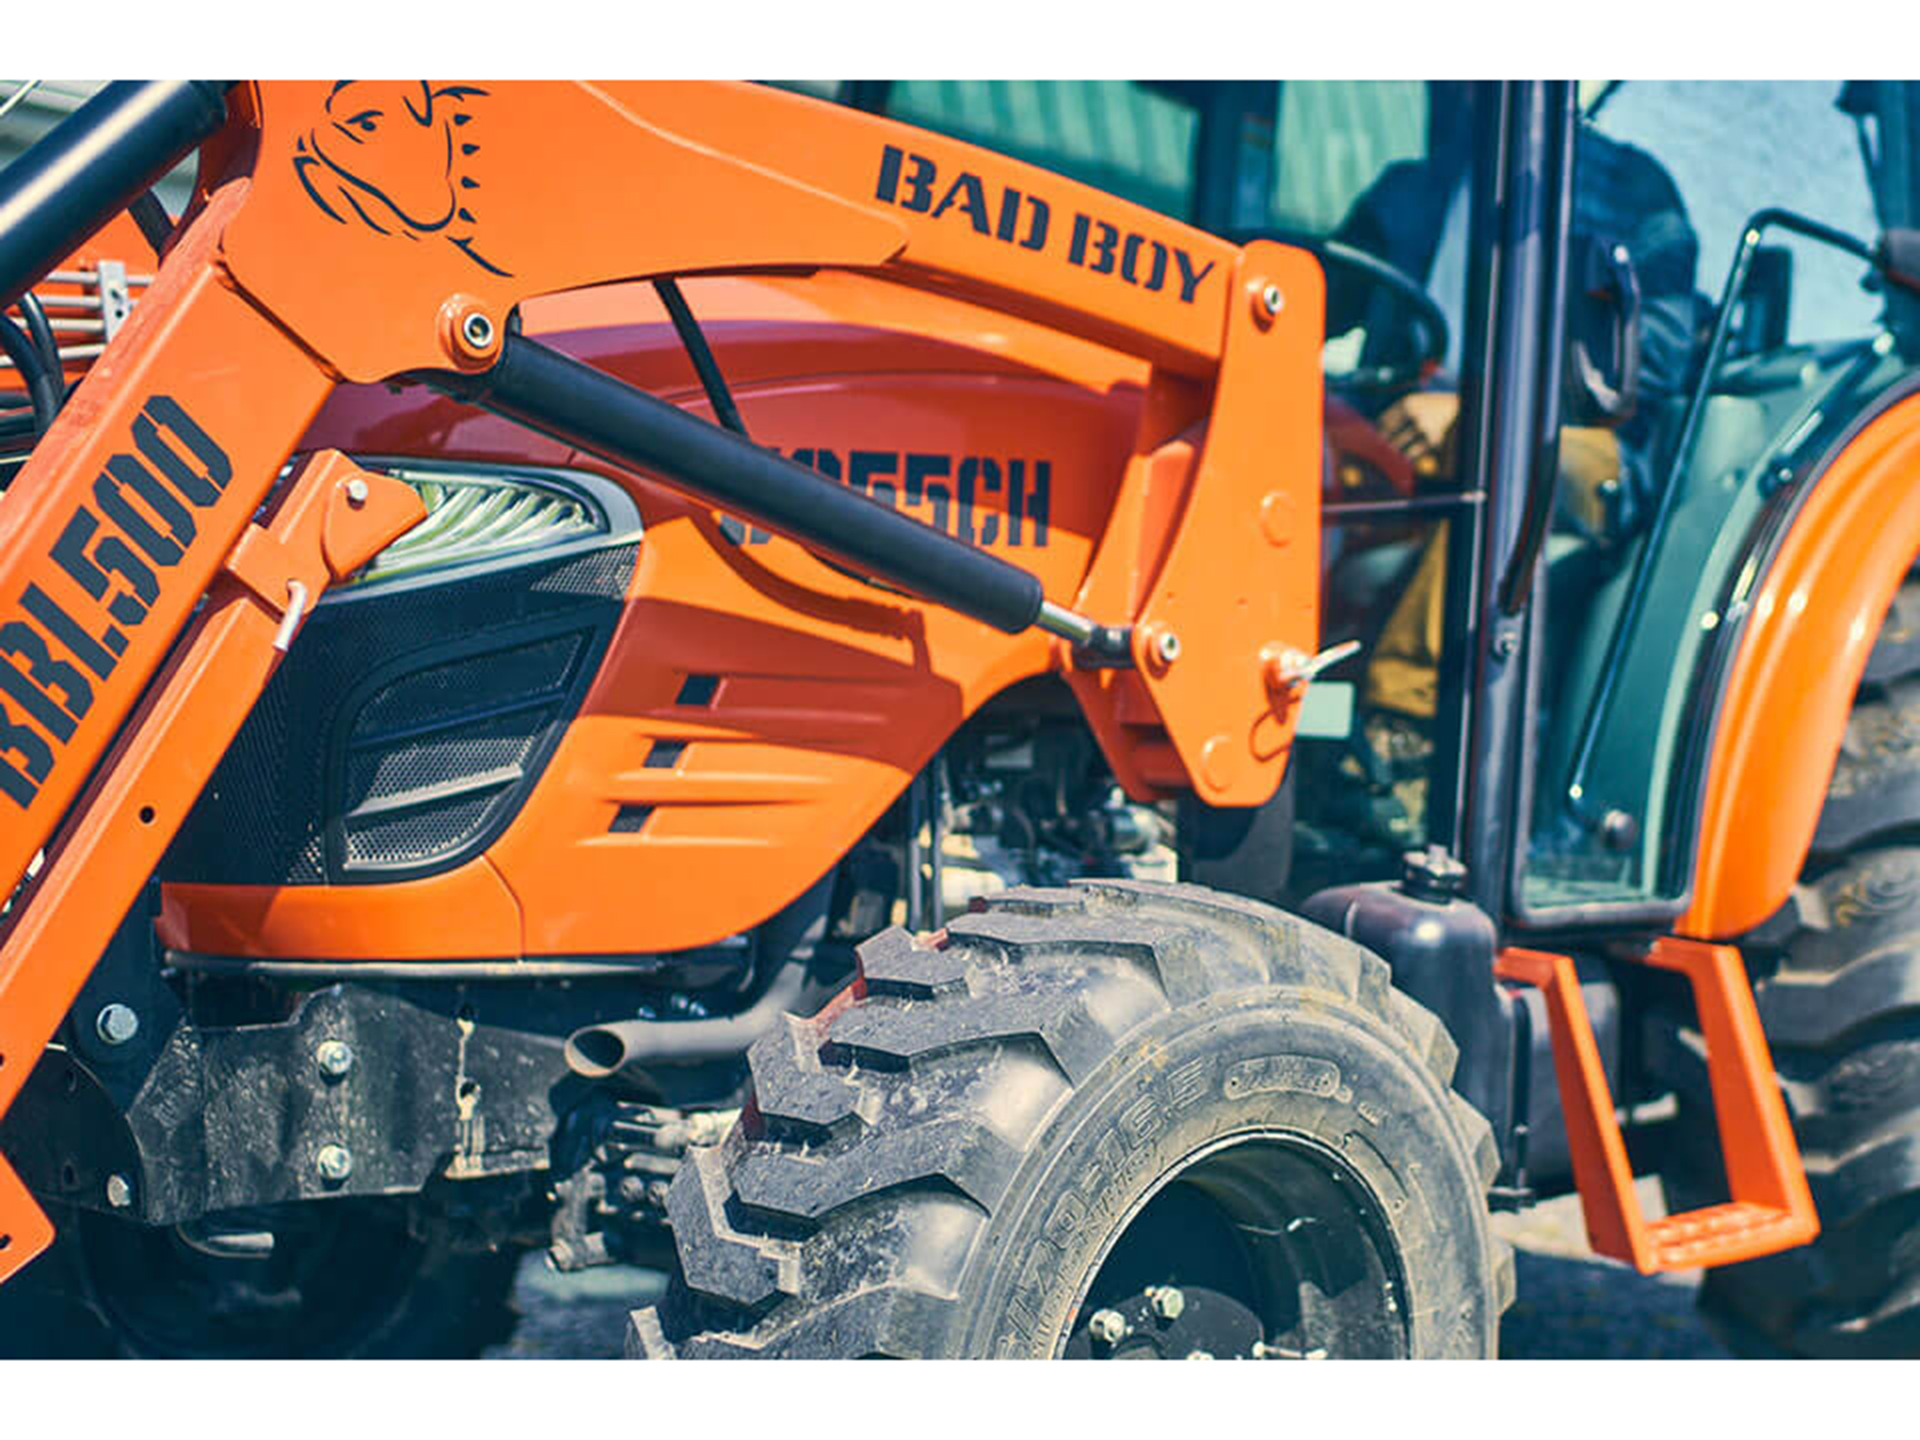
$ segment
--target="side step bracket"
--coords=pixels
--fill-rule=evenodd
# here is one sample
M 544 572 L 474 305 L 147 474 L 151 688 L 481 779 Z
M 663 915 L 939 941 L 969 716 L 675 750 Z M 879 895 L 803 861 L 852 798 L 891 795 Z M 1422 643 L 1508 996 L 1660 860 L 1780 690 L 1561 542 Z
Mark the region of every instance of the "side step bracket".
M 1818 1219 L 1739 950 L 1733 946 L 1662 937 L 1640 958 L 1642 963 L 1687 975 L 1707 1049 L 1709 1077 L 1731 1201 L 1650 1221 L 1640 1209 L 1627 1152 L 1572 959 L 1562 955 L 1512 948 L 1502 951 L 1495 966 L 1499 978 L 1538 986 L 1547 1004 L 1557 1082 L 1590 1242 L 1596 1252 L 1630 1263 L 1642 1273 L 1731 1264 L 1799 1246 L 1818 1234 Z

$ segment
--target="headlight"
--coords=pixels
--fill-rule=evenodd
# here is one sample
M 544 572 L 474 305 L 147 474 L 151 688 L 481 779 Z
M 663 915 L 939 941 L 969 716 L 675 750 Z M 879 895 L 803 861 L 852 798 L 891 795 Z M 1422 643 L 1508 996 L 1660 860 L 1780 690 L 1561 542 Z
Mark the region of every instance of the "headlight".
M 489 564 L 505 557 L 524 558 L 527 552 L 635 541 L 642 530 L 638 514 L 626 492 L 611 481 L 579 472 L 475 463 L 364 459 L 358 461 L 367 469 L 403 480 L 418 493 L 428 509 L 425 519 L 374 557 L 348 584 L 361 588 L 432 572 Z

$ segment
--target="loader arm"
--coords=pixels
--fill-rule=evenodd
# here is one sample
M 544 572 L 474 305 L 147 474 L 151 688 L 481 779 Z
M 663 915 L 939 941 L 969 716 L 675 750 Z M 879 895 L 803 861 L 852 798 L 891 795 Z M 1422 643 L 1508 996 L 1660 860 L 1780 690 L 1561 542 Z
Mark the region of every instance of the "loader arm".
M 145 299 L 43 438 L 0 506 L 0 876 L 11 893 L 44 848 L 47 861 L 15 897 L 0 944 L 0 1115 L 13 1099 L 320 590 L 350 573 L 420 514 L 406 489 L 323 452 L 279 479 L 309 421 L 336 383 L 420 379 L 667 481 L 1001 629 L 1046 628 L 1121 777 L 1138 790 L 1193 788 L 1214 805 L 1259 804 L 1277 785 L 1291 744 L 1298 679 L 1317 640 L 1321 275 L 1306 253 L 1266 242 L 1241 248 L 1039 169 L 857 112 L 748 85 L 259 82 L 232 89 L 227 124 L 203 147 L 200 194 Z M 1148 360 L 1154 377 L 1116 508 L 1077 595 L 1043 596 L 1034 577 L 521 338 L 514 308 L 529 298 L 625 279 L 826 269 L 856 270 L 1020 316 Z M 0 1160 L 0 1281 L 45 1247 L 52 1233 L 34 1201 Z M 18 262 L 27 280 L 59 260 L 56 252 Z

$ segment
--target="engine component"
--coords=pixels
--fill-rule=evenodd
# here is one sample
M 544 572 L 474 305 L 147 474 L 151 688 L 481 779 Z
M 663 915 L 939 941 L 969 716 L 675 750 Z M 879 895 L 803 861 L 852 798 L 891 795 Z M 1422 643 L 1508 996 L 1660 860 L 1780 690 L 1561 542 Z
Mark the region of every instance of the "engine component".
M 581 1135 L 593 1136 L 591 1149 L 573 1171 L 553 1187 L 557 1201 L 548 1256 L 556 1270 L 572 1271 L 610 1263 L 657 1264 L 671 1256 L 672 1243 L 668 1233 L 667 1196 L 688 1147 L 718 1143 L 739 1116 L 740 1110 L 684 1110 L 615 1099 L 600 1093 L 569 1121 L 568 1131 L 577 1146 Z
M 940 808 L 940 919 L 966 912 L 975 899 L 1023 885 L 1052 886 L 1080 877 L 1111 876 L 1172 882 L 1177 876 L 1173 820 L 1159 808 L 1127 800 L 1082 726 L 1071 722 L 988 714 L 961 732 L 943 755 L 950 791 Z

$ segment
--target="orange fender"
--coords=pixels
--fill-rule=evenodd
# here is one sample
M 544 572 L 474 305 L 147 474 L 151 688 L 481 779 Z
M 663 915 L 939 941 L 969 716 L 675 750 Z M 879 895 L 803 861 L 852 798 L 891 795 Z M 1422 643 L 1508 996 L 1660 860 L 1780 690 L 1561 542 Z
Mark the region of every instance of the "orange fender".
M 1859 683 L 1885 615 L 1920 546 L 1920 395 L 1899 401 L 1865 426 L 1834 459 L 1796 513 L 1757 594 L 1726 685 L 1710 754 L 1691 901 L 1676 927 L 1679 934 L 1702 939 L 1732 939 L 1767 919 L 1788 897 L 1810 847 Z

